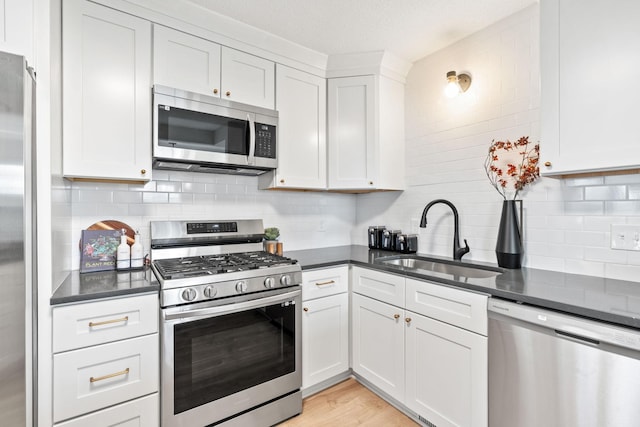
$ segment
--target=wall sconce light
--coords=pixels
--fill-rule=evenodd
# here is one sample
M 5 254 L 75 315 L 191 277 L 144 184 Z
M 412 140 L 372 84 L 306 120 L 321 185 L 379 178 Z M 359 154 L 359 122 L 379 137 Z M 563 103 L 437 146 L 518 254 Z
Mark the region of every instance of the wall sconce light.
M 454 98 L 460 93 L 466 92 L 470 86 L 471 82 L 471 75 L 464 73 L 457 75 L 455 71 L 450 71 L 446 73 L 447 79 L 447 84 L 445 88 L 445 95 L 450 98 Z

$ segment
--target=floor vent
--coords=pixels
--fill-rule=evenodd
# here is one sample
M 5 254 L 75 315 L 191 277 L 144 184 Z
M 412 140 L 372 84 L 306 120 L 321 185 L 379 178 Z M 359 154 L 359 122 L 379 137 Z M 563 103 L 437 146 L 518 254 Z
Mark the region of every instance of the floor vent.
M 426 419 L 420 415 L 418 415 L 418 417 L 419 421 L 420 421 L 428 427 L 437 427 L 437 426 Z

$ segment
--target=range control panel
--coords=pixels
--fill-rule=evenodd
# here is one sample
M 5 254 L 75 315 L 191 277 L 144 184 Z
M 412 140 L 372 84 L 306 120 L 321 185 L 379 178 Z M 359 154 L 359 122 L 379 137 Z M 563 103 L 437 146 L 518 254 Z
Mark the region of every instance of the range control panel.
M 201 223 L 187 223 L 187 234 L 215 233 L 237 232 L 238 230 L 237 222 L 203 222 Z

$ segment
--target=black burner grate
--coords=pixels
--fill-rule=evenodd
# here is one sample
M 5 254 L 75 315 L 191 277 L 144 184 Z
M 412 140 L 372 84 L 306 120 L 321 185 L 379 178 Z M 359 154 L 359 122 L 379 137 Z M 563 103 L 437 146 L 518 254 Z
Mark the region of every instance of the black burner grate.
M 229 273 L 233 272 L 267 268 L 297 264 L 296 260 L 262 251 L 257 252 L 252 252 L 189 257 L 158 260 L 153 262 L 157 270 L 165 280 Z

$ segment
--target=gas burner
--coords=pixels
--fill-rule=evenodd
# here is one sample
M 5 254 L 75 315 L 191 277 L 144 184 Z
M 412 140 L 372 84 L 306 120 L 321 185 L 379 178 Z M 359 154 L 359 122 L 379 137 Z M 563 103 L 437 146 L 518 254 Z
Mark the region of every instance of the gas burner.
M 154 261 L 157 270 L 165 280 L 181 279 L 182 278 L 213 275 L 258 269 L 266 269 L 273 267 L 290 265 L 294 265 L 298 262 L 289 258 L 261 251 L 259 252 L 238 253 L 204 256 L 197 256 L 180 258 L 166 259 Z

